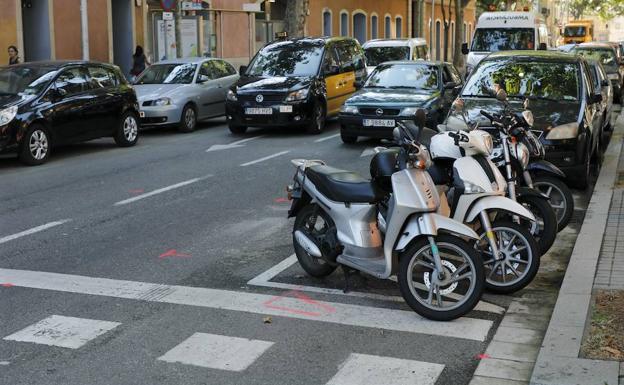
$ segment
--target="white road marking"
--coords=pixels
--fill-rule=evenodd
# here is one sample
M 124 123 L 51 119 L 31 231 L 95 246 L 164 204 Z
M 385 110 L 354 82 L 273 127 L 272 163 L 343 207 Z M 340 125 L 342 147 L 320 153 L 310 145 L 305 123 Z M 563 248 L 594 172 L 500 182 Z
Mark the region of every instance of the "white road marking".
M 332 139 L 340 136 L 340 133 L 336 134 L 335 134 L 327 136 L 314 140 L 315 143 L 317 143 Z
M 125 205 L 131 203 L 162 193 L 195 183 L 201 180 L 211 176 L 211 175 L 205 177 L 195 178 L 172 185 L 157 189 L 150 192 L 138 195 L 131 198 L 116 202 L 114 205 L 116 206 Z
M 370 156 L 375 154 L 375 152 L 374 148 L 367 148 L 361 153 L 360 157 L 363 157 Z
M 208 368 L 240 372 L 245 370 L 248 367 L 268 349 L 273 345 L 273 342 L 202 333 L 195 333 L 189 338 L 166 353 L 157 359 L 162 361 L 192 365 Z
M 120 323 L 114 322 L 53 315 L 38 322 L 4 338 L 4 340 L 8 340 L 33 343 L 75 349 L 79 348 L 88 342 L 109 331 L 120 325 Z
M 65 223 L 71 221 L 71 219 L 65 219 L 63 220 L 55 221 L 26 230 L 15 234 L 10 235 L 0 238 L 0 244 L 4 243 L 26 236 L 34 234 Z
M 259 135 L 257 136 L 256 136 L 244 139 L 228 144 L 220 144 L 212 145 L 208 150 L 207 148 L 206 152 L 218 151 L 220 150 L 231 149 L 241 147 L 243 147 L 242 144 L 252 140 L 260 138 L 264 136 L 265 135 Z
M 438 322 L 424 319 L 412 311 L 397 310 L 330 302 L 317 301 L 298 293 L 288 293 L 278 296 L 214 289 L 157 284 L 45 272 L 7 269 L 0 269 L 0 282 L 10 282 L 13 286 L 83 294 L 203 307 L 286 317 L 339 324 L 442 336 L 484 341 L 493 323 L 492 321 L 465 317 L 449 322 Z
M 265 157 L 258 159 L 245 163 L 244 163 L 239 166 L 243 166 L 243 167 L 251 165 L 258 163 L 289 153 L 291 151 L 285 150 L 287 151 L 282 151 Z
M 325 294 L 347 296 L 402 303 L 406 301 L 400 296 L 391 296 L 372 293 L 354 291 L 350 291 L 346 293 L 342 290 L 317 287 L 278 282 L 271 281 L 274 277 L 294 264 L 298 262 L 295 254 L 294 254 L 247 282 L 248 285 L 275 288 L 289 290 L 295 290 Z M 505 309 L 497 305 L 482 301 L 479 301 L 474 310 L 488 312 L 496 314 L 503 314 Z M 396 277 L 389 278 L 396 282 Z
M 5 366 L 10 365 L 10 362 L 8 361 L 0 361 L 0 365 Z
M 382 384 L 405 385 L 433 385 L 444 369 L 444 365 L 440 364 L 388 357 L 351 353 L 338 372 L 326 385 L 375 385 Z

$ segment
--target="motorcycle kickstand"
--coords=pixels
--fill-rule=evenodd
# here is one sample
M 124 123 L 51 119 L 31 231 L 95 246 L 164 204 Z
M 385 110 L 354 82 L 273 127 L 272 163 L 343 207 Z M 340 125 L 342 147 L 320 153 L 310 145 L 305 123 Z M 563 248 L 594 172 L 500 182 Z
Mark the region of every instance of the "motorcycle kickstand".
M 359 275 L 360 272 L 358 270 L 350 268 L 345 265 L 341 265 L 341 268 L 343 272 L 344 280 L 344 284 L 343 293 L 347 294 L 350 290 L 350 286 L 349 281 L 350 281 L 349 277 L 353 275 Z

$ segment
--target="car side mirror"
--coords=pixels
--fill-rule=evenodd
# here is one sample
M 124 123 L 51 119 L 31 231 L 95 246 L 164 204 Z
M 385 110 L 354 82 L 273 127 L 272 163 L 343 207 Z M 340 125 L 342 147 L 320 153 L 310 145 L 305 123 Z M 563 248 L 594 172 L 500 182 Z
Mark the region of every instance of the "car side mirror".
M 608 87 L 610 83 L 609 80 L 605 79 L 603 79 L 600 84 L 602 88 L 603 87 Z
M 340 67 L 337 65 L 328 65 L 324 71 L 324 75 L 327 76 L 331 76 L 336 75 L 340 73 Z
M 602 102 L 603 99 L 601 94 L 594 94 L 588 96 L 588 103 L 593 104 Z
M 547 50 L 547 46 L 546 43 L 543 42 L 539 44 L 538 49 L 541 50 Z
M 496 98 L 497 100 L 502 102 L 506 102 L 508 98 L 507 99 L 507 94 L 505 90 L 503 89 L 499 89 L 496 94 Z
M 202 84 L 209 81 L 211 79 L 206 75 L 200 74 L 198 77 L 196 82 L 199 84 Z
M 244 65 L 241 65 L 239 68 L 239 73 L 240 75 L 244 75 L 247 72 L 248 66 Z
M 462 54 L 467 55 L 469 52 L 468 45 L 467 43 L 463 43 L 461 46 L 461 50 Z
M 354 83 L 354 88 L 358 90 L 362 88 L 365 82 L 364 80 L 355 80 Z

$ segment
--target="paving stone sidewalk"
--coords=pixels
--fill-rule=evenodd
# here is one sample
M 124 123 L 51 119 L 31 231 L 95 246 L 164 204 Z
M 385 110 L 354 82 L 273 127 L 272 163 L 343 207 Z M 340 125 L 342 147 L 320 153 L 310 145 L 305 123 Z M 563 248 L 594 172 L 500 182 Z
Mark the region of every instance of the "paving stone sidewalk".
M 616 187 L 614 190 L 601 250 L 596 276 L 594 282 L 594 290 L 598 289 L 615 290 L 624 290 L 624 156 L 621 156 L 618 168 L 618 179 Z

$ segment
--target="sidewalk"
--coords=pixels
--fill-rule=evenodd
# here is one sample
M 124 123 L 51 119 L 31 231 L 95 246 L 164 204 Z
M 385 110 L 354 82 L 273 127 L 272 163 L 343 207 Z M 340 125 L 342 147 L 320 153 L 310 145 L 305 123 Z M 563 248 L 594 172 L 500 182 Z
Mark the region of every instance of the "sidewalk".
M 624 156 L 622 156 L 622 141 L 624 133 L 624 116 L 620 115 L 605 156 L 584 221 L 575 245 L 549 324 L 533 369 L 530 383 L 536 385 L 613 385 L 624 384 L 619 378 L 621 371 L 624 375 L 624 364 L 616 361 L 604 361 L 579 358 L 583 336 L 590 323 L 592 294 L 597 289 L 624 289 L 624 230 L 624 195 L 624 186 L 620 180 L 624 174 Z

